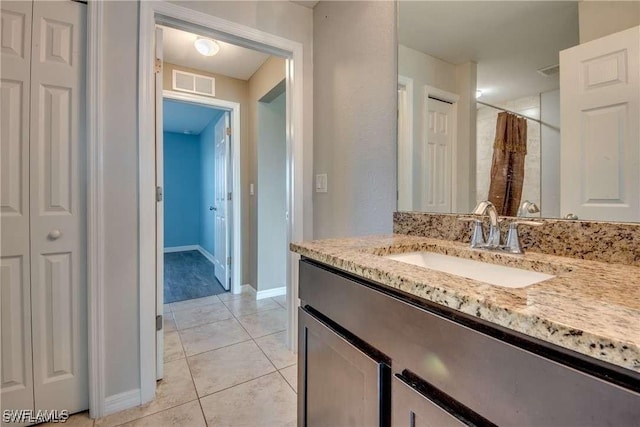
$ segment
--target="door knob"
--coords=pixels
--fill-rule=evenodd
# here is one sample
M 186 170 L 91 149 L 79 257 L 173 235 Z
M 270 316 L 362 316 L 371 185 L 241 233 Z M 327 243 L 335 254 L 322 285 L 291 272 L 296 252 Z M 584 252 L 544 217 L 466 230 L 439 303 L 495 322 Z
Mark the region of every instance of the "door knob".
M 55 240 L 59 239 L 62 235 L 61 231 L 57 229 L 54 229 L 49 232 L 47 236 L 49 240 Z
M 572 213 L 568 213 L 565 217 L 565 219 L 572 220 L 578 220 L 578 216 Z

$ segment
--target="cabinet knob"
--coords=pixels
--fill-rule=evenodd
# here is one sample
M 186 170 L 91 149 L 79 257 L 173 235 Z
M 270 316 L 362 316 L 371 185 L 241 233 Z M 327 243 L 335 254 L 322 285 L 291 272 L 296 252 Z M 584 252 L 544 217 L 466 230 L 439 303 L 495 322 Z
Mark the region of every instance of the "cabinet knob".
M 61 231 L 57 229 L 54 229 L 50 231 L 47 236 L 49 240 L 55 240 L 59 239 L 62 235 Z
M 572 213 L 568 213 L 565 217 L 565 219 L 572 220 L 578 220 L 578 216 Z

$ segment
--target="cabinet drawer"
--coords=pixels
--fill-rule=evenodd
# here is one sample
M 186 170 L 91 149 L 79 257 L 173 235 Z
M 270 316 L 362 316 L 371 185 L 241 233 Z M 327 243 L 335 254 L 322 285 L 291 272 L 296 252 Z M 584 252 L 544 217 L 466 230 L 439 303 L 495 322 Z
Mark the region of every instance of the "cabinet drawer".
M 300 265 L 300 297 L 302 301 L 391 358 L 394 370 L 398 372 L 407 369 L 478 414 L 498 425 L 539 426 L 568 426 L 637 425 L 640 418 L 640 394 L 605 381 L 492 337 L 344 276 L 336 272 L 303 260 Z
M 298 426 L 318 427 L 323 426 L 383 427 L 388 425 L 388 409 L 390 369 L 384 362 L 366 353 L 336 331 L 304 309 L 299 308 L 299 354 L 298 359 L 300 375 L 298 393 Z

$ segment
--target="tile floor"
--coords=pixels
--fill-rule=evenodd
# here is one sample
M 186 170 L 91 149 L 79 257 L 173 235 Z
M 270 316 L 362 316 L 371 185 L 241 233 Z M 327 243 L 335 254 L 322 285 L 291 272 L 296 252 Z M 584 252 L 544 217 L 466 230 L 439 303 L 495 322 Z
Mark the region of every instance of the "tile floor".
M 156 399 L 148 404 L 121 412 L 93 421 L 84 413 L 72 416 L 66 425 L 77 427 L 102 427 L 125 426 L 129 427 L 164 426 L 202 427 L 224 426 L 279 427 L 296 425 L 296 389 L 297 375 L 296 356 L 285 348 L 286 318 L 285 296 L 255 301 L 255 291 L 249 290 L 240 295 L 225 294 L 167 304 L 164 308 L 164 358 L 165 378 L 158 384 Z

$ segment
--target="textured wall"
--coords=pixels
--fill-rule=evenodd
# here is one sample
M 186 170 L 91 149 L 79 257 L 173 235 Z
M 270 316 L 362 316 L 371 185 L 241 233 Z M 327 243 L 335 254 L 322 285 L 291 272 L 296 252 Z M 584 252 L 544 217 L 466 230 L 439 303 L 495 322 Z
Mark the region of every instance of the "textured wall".
M 395 4 L 391 2 L 355 1 L 322 1 L 314 9 L 314 174 L 328 174 L 328 193 L 314 193 L 314 238 L 360 235 L 389 232 L 392 228 L 392 214 L 396 206 L 396 144 L 397 74 L 395 20 Z
M 180 246 L 198 245 L 200 240 L 200 222 L 201 214 L 200 209 L 201 187 L 200 136 L 165 132 L 164 137 L 164 237 L 164 248 Z

